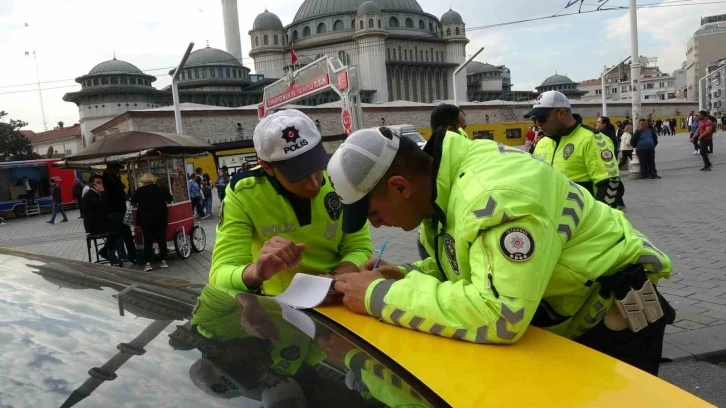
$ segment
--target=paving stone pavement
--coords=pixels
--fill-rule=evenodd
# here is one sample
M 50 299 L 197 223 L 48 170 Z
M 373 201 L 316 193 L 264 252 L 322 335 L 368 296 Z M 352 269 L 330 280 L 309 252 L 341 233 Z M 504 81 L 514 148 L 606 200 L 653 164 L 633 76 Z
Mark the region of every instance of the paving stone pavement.
M 672 337 L 676 353 L 688 355 L 691 351 L 680 346 L 672 335 L 689 331 L 698 337 L 705 329 L 726 324 L 726 200 L 722 200 L 726 186 L 726 150 L 721 151 L 723 137 L 715 138 L 714 170 L 710 172 L 698 172 L 702 164 L 700 156 L 692 155 L 692 148 L 685 134 L 674 136 L 661 138 L 656 155 L 661 180 L 629 180 L 625 174 L 627 215 L 634 226 L 644 233 L 662 250 L 672 258 L 674 265 L 674 277 L 659 284 L 662 293 L 678 311 L 677 321 L 667 328 L 667 343 Z M 7 225 L 0 227 L 0 245 L 42 254 L 77 260 L 87 260 L 82 220 L 78 219 L 78 211 L 68 211 L 69 223 L 45 224 L 49 216 L 33 217 L 27 219 L 9 220 Z M 194 254 L 186 260 L 172 259 L 168 270 L 156 271 L 197 282 L 206 282 L 215 240 L 216 216 L 201 222 L 207 237 L 207 247 L 202 253 Z M 390 235 L 391 239 L 384 258 L 397 264 L 419 260 L 415 244 L 417 233 L 382 227 L 372 233 L 374 248 L 378 248 L 385 237 Z M 215 202 L 215 215 L 219 206 Z

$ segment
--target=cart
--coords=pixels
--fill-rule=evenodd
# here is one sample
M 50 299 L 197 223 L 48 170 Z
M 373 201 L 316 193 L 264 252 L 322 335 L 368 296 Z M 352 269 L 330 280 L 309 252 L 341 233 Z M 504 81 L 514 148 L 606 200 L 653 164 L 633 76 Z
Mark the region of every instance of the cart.
M 186 259 L 194 252 L 202 252 L 206 246 L 206 235 L 204 230 L 194 217 L 194 211 L 188 189 L 188 177 L 186 173 L 185 158 L 190 157 L 197 157 L 206 153 L 212 146 L 195 137 L 169 133 L 147 132 L 138 132 L 134 131 L 107 135 L 87 148 L 59 162 L 54 163 L 55 167 L 102 172 L 110 162 L 123 165 L 122 173 L 126 178 L 129 190 L 129 197 L 138 188 L 140 176 L 146 173 L 153 173 L 157 178 L 157 183 L 169 188 L 174 201 L 167 205 L 169 212 L 166 240 L 173 243 L 175 251 L 181 259 Z M 143 236 L 141 228 L 136 221 L 137 210 L 134 206 L 131 210 L 131 226 L 137 248 L 143 247 Z

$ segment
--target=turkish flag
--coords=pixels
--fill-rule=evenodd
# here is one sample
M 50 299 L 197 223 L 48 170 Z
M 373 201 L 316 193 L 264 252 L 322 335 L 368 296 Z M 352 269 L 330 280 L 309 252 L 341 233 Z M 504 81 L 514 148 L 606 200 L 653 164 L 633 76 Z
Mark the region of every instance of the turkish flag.
M 292 44 L 291 47 L 291 64 L 295 64 L 298 60 L 294 47 L 294 44 Z

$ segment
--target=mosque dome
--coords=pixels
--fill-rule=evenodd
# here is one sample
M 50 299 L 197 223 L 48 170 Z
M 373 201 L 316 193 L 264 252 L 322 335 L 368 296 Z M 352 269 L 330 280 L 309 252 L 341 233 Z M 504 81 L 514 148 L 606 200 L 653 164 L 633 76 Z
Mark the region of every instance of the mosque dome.
M 184 67 L 211 65 L 227 65 L 241 67 L 242 65 L 233 55 L 225 51 L 215 48 L 207 47 L 195 51 L 190 54 Z
M 442 17 L 441 20 L 441 24 L 463 24 L 463 19 L 461 15 L 457 12 L 451 9 L 445 13 Z
M 278 16 L 266 10 L 264 12 L 258 15 L 255 19 L 253 23 L 252 31 L 263 30 L 283 30 L 283 25 L 281 21 Z
M 345 13 L 356 13 L 361 5 L 366 2 L 370 2 L 370 0 L 305 0 L 298 10 L 294 18 L 293 23 L 329 15 Z M 410 11 L 423 13 L 423 10 L 416 0 L 376 0 L 375 2 L 380 10 Z
M 126 73 L 139 74 L 143 74 L 143 72 L 133 64 L 114 58 L 114 59 L 102 62 L 98 64 L 89 71 L 88 75 L 113 74 L 122 74 Z

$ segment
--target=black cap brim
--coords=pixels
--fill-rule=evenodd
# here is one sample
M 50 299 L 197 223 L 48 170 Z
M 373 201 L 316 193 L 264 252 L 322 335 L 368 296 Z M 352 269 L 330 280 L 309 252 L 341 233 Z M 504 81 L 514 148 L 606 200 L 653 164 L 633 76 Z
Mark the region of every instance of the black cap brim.
M 296 183 L 301 181 L 315 172 L 326 169 L 329 161 L 329 157 L 323 146 L 322 141 L 310 150 L 296 157 L 287 160 L 274 162 L 274 166 L 276 170 L 280 171 L 285 178 L 292 183 Z
M 363 198 L 353 204 L 343 205 L 343 233 L 354 233 L 360 231 L 366 224 L 368 218 L 369 198 L 367 195 Z
M 525 113 L 524 118 L 528 119 L 532 117 L 536 117 L 545 115 L 549 112 L 555 108 L 547 107 L 535 107 L 526 114 Z

